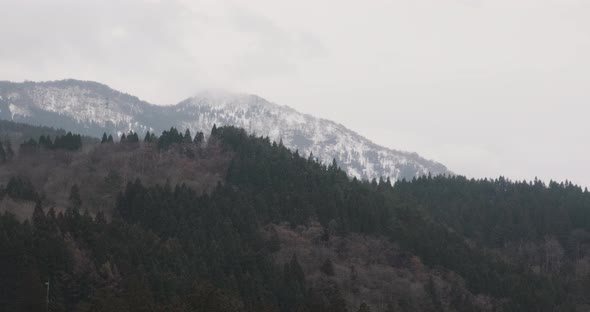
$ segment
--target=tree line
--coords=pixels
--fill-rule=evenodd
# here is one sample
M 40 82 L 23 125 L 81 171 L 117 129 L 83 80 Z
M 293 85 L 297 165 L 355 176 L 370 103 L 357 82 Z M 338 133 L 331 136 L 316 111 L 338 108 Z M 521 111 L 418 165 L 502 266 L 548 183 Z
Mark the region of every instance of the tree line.
M 153 132 L 147 131 L 143 139 L 143 144 L 149 144 L 153 143 L 157 145 L 159 149 L 167 149 L 173 145 L 192 143 L 198 146 L 203 146 L 205 139 L 204 133 L 200 131 L 193 137 L 189 129 L 187 129 L 183 134 L 173 127 L 168 130 L 164 130 L 160 136 L 156 136 Z M 126 134 L 124 132 L 119 139 L 119 143 L 139 143 L 140 141 L 139 135 L 135 131 L 131 131 Z M 112 135 L 104 132 L 100 143 L 102 144 L 115 143 Z M 216 128 L 215 124 L 213 128 Z
M 282 265 L 274 264 L 272 255 L 279 246 L 261 235 L 260 230 L 264 225 L 286 223 L 294 228 L 318 221 L 324 229 L 323 238 L 356 234 L 386 237 L 407 251 L 418 256 L 427 266 L 455 272 L 461 276 L 472 293 L 489 295 L 501 300 L 501 311 L 576 311 L 576 307 L 587 303 L 590 275 L 576 274 L 576 261 L 590 255 L 590 193 L 570 183 L 513 182 L 504 178 L 476 180 L 458 176 L 428 176 L 392 184 L 386 179 L 363 181 L 348 177 L 335 163 L 321 164 L 312 155 L 303 156 L 270 139 L 248 135 L 244 130 L 232 127 L 213 127 L 208 144 L 218 144 L 233 154 L 225 179 L 209 194 L 198 193 L 185 185 L 147 185 L 146 181 L 136 180 L 127 184 L 118 196 L 110 219 L 102 213 L 91 215 L 80 193 L 83 184 L 71 187 L 68 207 L 46 207 L 42 197 L 25 177 L 16 177 L 0 189 L 1 196 L 36 202 L 31 221 L 19 222 L 10 212 L 0 216 L 0 305 L 8 311 L 40 311 L 44 309 L 45 282 L 50 280 L 50 311 L 57 311 L 345 311 L 368 311 L 370 306 L 348 307 L 337 285 L 315 285 L 308 282 L 296 255 Z M 143 140 L 161 150 L 184 145 L 204 144 L 204 135 L 198 134 L 194 137 L 171 128 L 158 137 L 148 132 Z M 416 311 L 415 307 L 400 298 L 388 298 L 387 311 Z M 474 307 L 458 294 L 450 300 L 449 309 L 456 311 L 473 311 Z M 528 243 L 543 249 L 542 254 L 512 256 L 511 250 L 523 251 Z M 433 297 L 429 310 L 443 311 L 432 280 L 427 288 Z M 326 260 L 320 269 L 327 275 L 335 274 L 331 262 Z M 123 142 L 139 142 L 136 134 L 130 133 Z
M 81 135 L 69 132 L 64 135 L 58 135 L 53 139 L 49 136 L 41 135 L 38 140 L 31 138 L 20 145 L 19 151 L 26 153 L 35 152 L 33 151 L 41 149 L 54 150 L 63 150 L 74 151 L 78 150 L 82 148 L 82 139 Z

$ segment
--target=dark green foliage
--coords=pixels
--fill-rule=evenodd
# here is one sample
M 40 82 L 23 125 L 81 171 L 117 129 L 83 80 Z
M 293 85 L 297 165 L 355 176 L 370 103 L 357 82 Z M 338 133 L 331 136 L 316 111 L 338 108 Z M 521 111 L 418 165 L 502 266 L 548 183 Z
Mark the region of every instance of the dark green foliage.
M 5 120 L 0 120 L 0 140 L 16 142 L 25 142 L 31 139 L 37 140 L 40 136 L 53 137 L 63 136 L 67 134 L 65 130 L 48 127 L 36 126 Z M 82 137 L 83 143 L 91 143 L 98 142 L 96 139 L 88 137 Z
M 137 133 L 132 131 L 130 131 L 127 135 L 123 134 L 121 138 L 121 143 L 139 143 L 139 137 Z
M 189 129 L 186 129 L 183 139 L 182 143 L 191 143 L 193 140 L 191 133 Z
M 328 276 L 334 276 L 335 274 L 334 267 L 332 262 L 330 259 L 326 259 L 328 260 L 325 260 L 320 269 L 322 272 Z
M 205 138 L 203 132 L 200 132 L 199 130 L 195 136 L 193 141 L 196 145 L 200 146 L 204 144 Z
M 108 142 L 108 138 L 106 132 L 105 133 L 104 132 L 101 140 L 101 144 L 104 144 Z
M 46 137 L 42 135 L 39 139 L 39 146 L 43 148 L 49 149 L 53 148 L 54 144 L 50 137 L 48 136 Z
M 110 190 L 118 190 L 121 188 L 122 184 L 122 178 L 118 172 L 114 170 L 110 170 L 104 180 L 106 187 Z
M 44 283 L 51 280 L 50 311 L 357 311 L 356 307 L 347 307 L 335 278 L 322 277 L 319 283 L 306 279 L 303 267 L 296 255 L 280 266 L 274 262 L 271 253 L 281 249 L 276 231 L 268 237 L 261 234 L 260 228 L 271 223 L 287 223 L 293 226 L 304 226 L 318 220 L 324 228 L 324 243 L 329 243 L 334 237 L 355 233 L 388 237 L 406 253 L 418 256 L 425 265 L 460 275 L 471 293 L 489 295 L 502 300 L 504 311 L 570 311 L 574 304 L 585 300 L 590 279 L 573 279 L 570 267 L 547 266 L 543 274 L 534 273 L 527 264 L 495 256 L 490 250 L 519 242 L 544 240 L 547 246 L 563 245 L 567 257 L 583 257 L 590 236 L 590 194 L 571 184 L 516 183 L 505 180 L 468 180 L 463 177 L 428 177 L 391 184 L 386 180 L 366 182 L 348 178 L 335 161 L 327 166 L 291 152 L 281 144 L 250 136 L 240 129 L 214 126 L 209 142 L 233 154 L 225 180 L 210 193 L 202 194 L 185 185 L 154 185 L 138 180 L 128 183 L 117 199 L 115 207 L 104 207 L 113 212 L 112 219 L 99 212 L 94 217 L 80 210 L 89 206 L 76 184 L 71 189 L 69 207 L 62 213 L 44 209 L 42 199 L 28 179 L 12 178 L 0 193 L 18 200 L 31 200 L 37 203 L 31 221 L 19 222 L 10 214 L 0 215 L 0 304 L 5 311 L 36 311 L 42 308 Z M 439 278 L 430 277 L 424 288 L 431 300 L 420 303 L 434 311 L 476 311 L 461 285 L 453 282 L 446 291 L 438 285 Z M 190 140 L 190 131 L 182 134 L 172 127 L 156 140 L 151 132 L 143 141 L 147 143 L 157 142 L 159 150 L 203 144 L 205 135 Z M 105 176 L 103 187 L 117 190 L 124 179 L 114 169 Z M 411 311 L 415 303 L 399 297 L 386 311 Z M 349 278 L 354 296 L 360 293 L 358 272 L 351 266 Z M 328 258 L 319 269 L 328 276 L 335 276 L 334 264 Z M 58 144 L 47 137 L 31 143 L 31 148 Z M 136 133 L 124 136 L 126 142 L 136 142 Z M 369 311 L 369 306 L 362 303 L 358 311 Z
M 385 312 L 396 312 L 395 306 L 393 304 L 389 303 L 386 307 L 386 308 Z
M 496 180 L 468 180 L 464 177 L 436 178 L 423 177 L 413 182 L 401 182 L 396 185 L 396 193 L 405 201 L 413 202 L 417 205 L 427 208 L 429 213 L 438 220 L 450 226 L 463 235 L 491 246 L 500 246 L 523 239 L 531 240 L 542 239 L 548 235 L 557 237 L 563 245 L 567 245 L 567 236 L 574 228 L 590 230 L 590 203 L 588 193 L 568 182 L 562 183 L 550 182 L 548 186 L 537 180 L 533 182 L 511 182 L 502 177 Z
M 20 152 L 23 153 L 29 154 L 30 153 L 34 153 L 39 147 L 39 146 L 36 140 L 31 138 L 31 139 L 28 140 L 24 142 L 20 145 Z
M 75 209 L 79 209 L 82 205 L 82 201 L 79 188 L 77 184 L 74 184 L 71 188 L 69 198 L 70 203 L 72 208 Z
M 164 131 L 160 137 L 158 139 L 158 148 L 161 149 L 165 150 L 169 148 L 171 146 L 175 144 L 180 144 L 184 142 L 184 136 L 175 128 L 170 128 L 170 130 L 166 131 Z
M 1 193 L 10 197 L 14 199 L 21 200 L 25 200 L 36 201 L 41 199 L 30 180 L 25 177 L 20 176 L 10 178 L 5 188 Z
M 11 160 L 14 158 L 14 152 L 12 148 L 12 144 L 10 140 L 9 140 L 5 142 L 5 149 L 6 159 L 10 161 Z
M 293 255 L 289 263 L 285 263 L 283 269 L 282 283 L 279 294 L 279 300 L 282 311 L 300 311 L 303 306 L 305 305 L 308 300 L 306 290 L 307 290 L 306 281 L 303 271 L 297 259 L 296 255 Z
M 78 150 L 82 148 L 82 137 L 78 134 L 73 134 L 69 131 L 66 135 L 60 136 L 56 136 L 54 141 L 52 141 L 51 137 L 43 135 L 40 136 L 38 141 L 32 138 L 26 141 L 20 145 L 20 151 L 23 153 L 32 153 L 41 148 L 51 150 L 59 150 L 57 149 L 73 151 Z
M 146 143 L 151 143 L 151 134 L 149 130 L 148 130 L 145 135 L 144 138 L 143 142 Z
M 346 303 L 338 287 L 335 282 L 329 282 L 328 284 L 319 286 L 310 293 L 308 301 L 309 301 L 309 308 L 311 311 L 334 312 L 346 312 L 348 311 Z
M 64 136 L 57 136 L 54 141 L 53 146 L 52 144 L 51 148 L 56 149 L 74 150 L 78 150 L 82 147 L 82 143 L 81 136 L 78 134 L 73 134 L 69 132 Z
M 7 159 L 7 154 L 4 148 L 4 146 L 1 141 L 0 144 L 0 162 L 5 162 Z
M 143 143 L 155 143 L 159 140 L 158 139 L 154 133 L 150 133 L 150 131 L 147 131 L 143 141 L 145 142 Z
M 366 303 L 362 303 L 357 311 L 358 312 L 371 312 L 371 310 L 367 304 Z
M 500 298 L 511 298 L 507 308 L 523 311 L 546 311 L 552 307 L 563 305 L 568 299 L 563 295 L 566 285 L 545 276 L 536 276 L 525 267 L 499 260 L 489 254 L 485 250 L 471 247 L 458 231 L 450 231 L 446 223 L 467 228 L 474 225 L 474 230 L 485 224 L 504 226 L 511 224 L 521 224 L 519 231 L 527 227 L 526 219 L 504 220 L 493 217 L 497 210 L 489 209 L 489 219 L 479 213 L 478 205 L 470 205 L 470 198 L 482 199 L 492 208 L 513 197 L 512 193 L 501 193 L 493 197 L 484 189 L 478 189 L 478 185 L 491 184 L 485 181 L 469 181 L 461 177 L 424 177 L 412 182 L 401 182 L 393 188 L 386 183 L 350 181 L 344 173 L 338 169 L 335 161 L 327 167 L 300 157 L 278 144 L 271 144 L 268 140 L 250 137 L 242 130 L 229 127 L 217 128 L 213 139 L 220 141 L 237 153 L 229 169 L 227 182 L 238 186 L 240 190 L 266 202 L 258 206 L 257 216 L 265 222 L 279 222 L 286 220 L 294 224 L 304 224 L 314 217 L 325 227 L 333 228 L 340 234 L 351 232 L 388 235 L 405 249 L 418 255 L 427 265 L 444 267 L 458 273 L 466 279 L 468 288 L 475 293 L 485 293 Z M 550 199 L 547 203 L 551 205 L 544 210 L 538 229 L 540 235 L 568 233 L 570 224 L 586 227 L 590 224 L 588 216 L 590 197 L 578 188 L 567 184 L 559 187 L 553 183 L 547 188 L 538 185 L 536 190 L 529 186 L 542 199 L 546 197 L 543 193 L 566 194 L 570 192 L 570 196 L 556 198 L 568 199 L 578 218 L 563 217 L 564 208 L 569 206 Z M 520 185 L 499 179 L 496 183 L 500 188 L 517 191 Z M 480 219 L 468 219 L 455 213 L 454 207 L 464 207 L 464 212 Z M 464 196 L 470 196 L 458 187 L 473 186 L 474 194 L 462 204 Z M 533 207 L 538 206 L 535 193 L 525 200 Z M 278 206 L 279 210 L 265 211 L 264 207 Z M 519 204 L 514 204 L 511 209 L 515 212 L 519 210 Z M 491 202 L 496 204 L 489 205 L 489 198 L 498 198 Z M 559 213 L 552 218 L 551 213 Z
M 443 310 L 442 304 L 433 278 L 432 279 L 432 275 L 429 279 L 426 289 L 429 293 L 431 298 L 432 298 L 433 311 L 438 312 L 442 312 Z

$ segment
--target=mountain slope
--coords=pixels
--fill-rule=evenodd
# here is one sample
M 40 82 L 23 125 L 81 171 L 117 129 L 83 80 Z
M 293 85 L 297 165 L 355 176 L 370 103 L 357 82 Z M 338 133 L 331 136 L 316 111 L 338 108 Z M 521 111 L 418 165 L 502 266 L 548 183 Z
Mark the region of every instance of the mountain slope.
M 78 151 L 38 148 L 0 163 L 0 305 L 3 311 L 274 311 L 278 312 L 369 311 L 383 312 L 398 311 L 522 311 L 541 312 L 589 310 L 590 260 L 590 192 L 570 183 L 512 182 L 503 178 L 474 180 L 463 177 L 425 177 L 392 185 L 351 181 L 343 171 L 311 161 L 267 140 L 247 135 L 243 129 L 219 126 L 206 144 L 180 143 L 163 148 L 170 135 L 162 135 L 157 143 L 93 143 Z M 44 286 L 48 280 L 52 286 L 48 296 Z
M 255 95 L 239 94 L 215 91 L 204 92 L 171 106 L 159 106 L 148 103 L 130 95 L 119 92 L 99 83 L 73 80 L 50 82 L 28 82 L 22 83 L 0 82 L 0 118 L 4 119 L 64 128 L 87 135 L 100 136 L 103 132 L 120 133 L 132 130 L 143 133 L 149 130 L 160 132 L 171 125 L 190 129 L 192 133 L 199 131 L 208 132 L 214 124 L 238 126 L 258 135 L 267 136 L 276 141 L 282 140 L 286 146 L 306 156 L 311 153 L 322 162 L 328 163 L 335 159 L 348 174 L 363 179 L 386 177 L 396 180 L 430 174 L 434 175 L 450 173 L 444 165 L 424 159 L 415 153 L 402 152 L 382 147 L 337 123 L 300 113 L 288 107 L 275 104 Z

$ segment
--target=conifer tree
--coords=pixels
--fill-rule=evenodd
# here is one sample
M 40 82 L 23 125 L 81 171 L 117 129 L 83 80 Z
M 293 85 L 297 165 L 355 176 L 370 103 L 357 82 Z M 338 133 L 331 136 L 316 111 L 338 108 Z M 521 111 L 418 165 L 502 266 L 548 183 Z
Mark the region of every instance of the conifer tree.
M 109 143 L 114 143 L 114 139 L 113 139 L 112 135 L 109 134 L 107 141 Z
M 199 131 L 195 136 L 194 141 L 193 141 L 196 145 L 201 146 L 204 142 L 204 136 L 203 132 Z
M 298 261 L 296 254 L 293 254 L 292 258 L 289 264 L 289 268 L 292 275 L 291 277 L 294 278 L 295 281 L 301 285 L 305 285 L 305 277 L 302 269 Z
M 14 152 L 12 148 L 12 145 L 10 140 L 9 140 L 5 142 L 6 144 L 6 150 L 5 148 L 6 158 L 8 160 L 12 160 L 14 157 Z
M 130 136 L 131 138 L 131 140 L 129 140 L 129 135 L 128 137 L 128 141 L 130 141 L 132 143 L 139 143 L 139 137 L 137 133 L 132 131 Z
M 108 139 L 106 133 L 107 132 L 104 132 L 102 137 L 101 144 L 103 144 L 107 143 Z
M 46 137 L 43 135 L 40 136 L 38 141 L 40 146 L 44 148 L 48 148 L 48 149 L 52 147 L 50 146 L 52 145 L 48 144 Z
M 183 139 L 183 143 L 191 143 L 192 141 L 192 136 L 190 130 L 187 128 L 184 135 Z
M 41 201 L 37 200 L 33 213 L 32 217 L 33 223 L 37 229 L 44 227 L 45 223 L 45 214 L 42 207 Z
M 326 259 L 320 268 L 322 272 L 328 276 L 334 276 L 335 274 L 334 267 L 332 262 L 330 259 Z
M 73 209 L 78 209 L 82 206 L 82 202 L 78 185 L 76 184 L 74 184 L 71 188 L 69 198 L 70 203 Z
M 7 158 L 6 152 L 2 143 L 1 141 L 0 143 L 0 162 L 4 162 L 8 159 Z
M 386 307 L 386 308 L 385 312 L 396 312 L 395 307 L 393 304 L 389 303 L 388 303 Z
M 149 132 L 149 129 L 146 133 L 146 134 L 143 141 L 145 143 L 152 143 L 150 130 Z
M 38 145 L 37 141 L 32 138 L 31 138 L 20 145 L 20 151 L 21 151 L 25 153 L 31 153 L 36 151 L 38 147 Z
M 443 311 L 443 307 L 436 289 L 436 286 L 432 277 L 431 275 L 429 279 L 427 286 L 427 291 L 430 295 L 432 299 L 432 302 L 434 307 L 434 311 Z
M 105 216 L 102 210 L 98 212 L 95 217 L 95 222 L 98 224 L 102 225 L 106 225 L 107 223 L 106 217 Z
M 337 171 L 339 168 L 337 162 L 335 158 L 334 157 L 332 163 L 328 169 L 331 171 Z
M 371 312 L 371 311 L 369 307 L 366 303 L 362 303 L 357 311 L 360 312 Z

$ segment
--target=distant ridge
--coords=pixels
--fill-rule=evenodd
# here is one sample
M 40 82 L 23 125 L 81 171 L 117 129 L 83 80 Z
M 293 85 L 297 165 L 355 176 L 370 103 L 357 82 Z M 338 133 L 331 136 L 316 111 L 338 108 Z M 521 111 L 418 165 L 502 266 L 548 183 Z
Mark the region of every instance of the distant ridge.
M 435 175 L 451 173 L 443 164 L 420 157 L 417 153 L 399 151 L 383 147 L 335 122 L 300 113 L 290 107 L 274 104 L 256 95 L 232 93 L 219 90 L 208 90 L 172 106 L 159 106 L 141 100 L 134 96 L 117 91 L 101 83 L 69 79 L 60 81 L 15 83 L 6 81 L 0 82 L 0 119 L 17 121 L 35 125 L 42 125 L 66 129 L 98 138 L 104 132 L 118 134 L 132 130 L 143 133 L 149 130 L 159 132 L 172 126 L 190 129 L 193 134 L 197 131 L 208 132 L 214 124 L 239 126 L 259 136 L 267 136 L 276 141 L 282 140 L 285 145 L 303 155 L 312 154 L 326 164 L 336 159 L 339 165 L 350 175 L 358 178 L 369 179 L 384 177 L 394 180 L 406 179 L 429 174 Z

